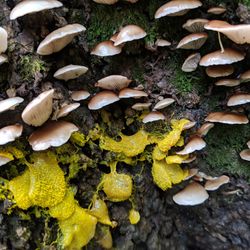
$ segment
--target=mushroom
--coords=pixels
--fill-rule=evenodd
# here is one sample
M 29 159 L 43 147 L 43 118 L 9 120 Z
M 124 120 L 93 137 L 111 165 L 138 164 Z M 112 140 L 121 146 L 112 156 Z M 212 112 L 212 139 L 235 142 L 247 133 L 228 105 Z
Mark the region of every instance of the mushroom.
M 72 100 L 76 101 L 80 101 L 85 100 L 90 96 L 90 93 L 88 91 L 84 90 L 80 90 L 76 91 L 73 91 L 71 94 L 71 96 Z
M 223 53 L 221 50 L 218 50 L 208 54 L 202 57 L 199 64 L 201 66 L 223 65 L 230 64 L 243 60 L 245 56 L 245 54 L 236 50 L 230 48 L 226 48 Z
M 196 134 L 200 136 L 206 136 L 207 134 L 210 130 L 211 129 L 214 127 L 214 124 L 209 122 L 204 123 L 197 131 Z
M 8 33 L 7 32 L 4 28 L 0 27 L 0 54 L 5 52 L 7 50 L 8 44 L 8 40 L 7 42 L 8 37 Z
M 122 52 L 122 48 L 119 46 L 114 46 L 114 42 L 110 41 L 105 41 L 96 45 L 92 51 L 91 50 L 91 55 L 94 55 L 102 57 L 111 56 L 113 56 L 121 53 Z
M 169 2 L 168 2 L 162 6 L 156 11 L 155 16 L 156 19 L 166 16 L 181 16 L 186 14 L 189 10 L 197 8 L 201 6 L 202 4 L 200 1 L 196 0 L 173 0 Z
M 250 139 L 247 143 L 248 148 L 250 149 Z
M 102 108 L 106 106 L 115 102 L 119 101 L 119 98 L 114 92 L 106 90 L 98 93 L 91 99 L 88 105 L 88 108 L 91 110 L 97 110 Z
M 250 81 L 250 70 L 248 70 L 246 71 L 240 75 L 240 81 L 242 82 L 246 82 Z
M 155 43 L 156 46 L 159 47 L 164 47 L 169 46 L 172 44 L 170 42 L 164 39 L 157 39 Z
M 14 158 L 10 156 L 10 157 L 3 155 L 0 153 L 0 166 L 2 166 L 13 160 Z
M 123 27 L 118 34 L 115 40 L 114 45 L 117 46 L 123 43 L 127 42 L 144 38 L 147 34 L 142 28 L 136 25 L 128 25 L 124 27 Z
M 73 104 L 69 104 L 62 107 L 56 115 L 56 119 L 60 119 L 59 118 L 67 116 L 68 114 L 76 109 L 80 106 L 80 103 L 71 103 Z
M 93 0 L 94 2 L 104 4 L 111 5 L 116 3 L 117 2 L 119 1 L 117 0 Z
M 250 161 L 250 149 L 246 149 L 242 151 L 241 150 L 240 155 L 241 159 L 248 161 Z
M 41 11 L 56 8 L 61 7 L 64 5 L 60 2 L 55 0 L 25 0 L 20 2 L 12 9 L 12 10 L 10 14 L 10 20 L 13 20 L 24 15 Z
M 160 101 L 154 106 L 154 110 L 164 109 L 166 107 L 170 105 L 176 101 L 172 98 L 166 98 Z
M 193 183 L 188 184 L 183 190 L 173 196 L 173 201 L 179 205 L 190 205 L 188 206 L 198 205 L 202 203 L 210 197 L 204 187 L 196 182 L 191 182 Z
M 209 122 L 229 124 L 246 124 L 249 122 L 248 117 L 242 114 L 230 112 L 211 112 L 205 119 L 205 121 Z
M 222 6 L 215 6 L 217 7 L 212 7 L 207 10 L 207 13 L 214 14 L 214 15 L 218 15 L 222 14 L 226 12 L 226 8 L 225 8 Z
M 216 82 L 215 83 L 216 86 L 221 86 L 232 87 L 240 85 L 241 81 L 240 83 L 240 80 L 236 79 L 222 79 Z
M 206 74 L 210 77 L 214 78 L 221 77 L 225 77 L 230 75 L 233 74 L 234 70 L 234 67 L 231 65 L 217 65 L 215 66 L 210 66 L 206 68 Z
M 208 37 L 209 36 L 205 33 L 193 33 L 186 36 L 181 40 L 177 46 L 178 49 L 192 49 L 194 50 L 199 49 L 203 46 L 206 41 Z
M 18 105 L 24 101 L 24 99 L 20 97 L 13 97 L 3 100 L 0 101 L 0 113 L 1 113 L 10 109 L 13 109 Z
M 183 127 L 183 130 L 187 130 L 193 128 L 196 124 L 196 122 L 188 121 L 190 122 L 186 123 Z
M 208 23 L 210 21 L 206 19 L 196 18 L 198 19 L 190 19 L 185 22 L 187 23 L 184 23 L 182 27 L 190 32 L 195 33 L 203 32 L 204 30 L 204 25 Z
M 80 76 L 84 74 L 88 71 L 88 68 L 84 66 L 76 65 L 69 65 L 62 68 L 61 68 L 54 73 L 54 77 L 58 79 L 66 81 L 77 78 Z
M 38 126 L 40 126 L 48 120 L 52 112 L 53 99 L 54 89 L 52 89 L 42 93 L 30 102 L 23 111 L 22 113 L 22 117 L 23 121 L 29 125 Z
M 186 145 L 183 150 L 182 150 L 178 152 L 176 152 L 176 154 L 181 155 L 185 155 L 195 152 L 195 151 L 203 149 L 206 145 L 206 143 L 201 137 L 197 136 L 193 136 Z
M 248 103 L 250 103 L 250 94 L 236 94 L 232 96 L 231 96 L 228 101 L 227 104 L 227 106 L 231 106 L 242 105 Z
M 48 149 L 50 147 L 58 147 L 62 145 L 68 141 L 72 133 L 78 131 L 78 128 L 72 123 L 64 121 L 52 121 L 40 128 L 36 131 L 32 133 L 28 140 L 34 151 L 39 151 Z
M 134 104 L 131 108 L 135 110 L 140 111 L 148 109 L 152 104 L 153 103 L 138 103 Z
M 15 124 L 17 125 L 12 125 L 4 127 L 0 129 L 0 145 L 4 145 L 10 142 L 15 141 L 15 139 L 21 136 L 23 130 L 23 126 L 19 124 Z
M 165 116 L 161 113 L 157 111 L 153 111 L 151 112 L 145 116 L 144 117 L 142 121 L 144 123 L 152 122 L 160 120 L 165 120 Z
M 129 80 L 127 77 L 119 75 L 111 75 L 97 81 L 97 84 L 96 82 L 95 87 L 98 87 L 109 90 L 120 90 L 124 88 L 128 87 L 132 80 Z
M 6 55 L 0 55 L 0 65 L 8 61 L 8 59 Z
M 221 176 L 216 178 L 212 180 L 207 180 L 205 184 L 205 189 L 208 191 L 212 191 L 216 190 L 221 186 L 224 184 L 228 183 L 230 180 L 230 178 L 228 176 L 224 175 Z
M 181 69 L 183 70 L 181 71 L 188 72 L 192 72 L 196 70 L 198 66 L 199 62 L 201 58 L 201 57 L 200 53 L 194 53 L 187 57 L 183 64 Z
M 36 52 L 40 55 L 49 55 L 51 54 L 59 51 L 65 47 L 73 40 L 75 36 L 82 32 L 86 30 L 85 27 L 80 24 L 69 24 L 56 30 L 50 33 L 40 44 Z
M 143 91 L 127 88 L 122 89 L 119 93 L 119 98 L 137 98 L 146 97 L 149 95 Z
M 188 176 L 183 180 L 189 180 L 190 179 L 198 173 L 199 169 L 197 168 L 190 168 L 192 169 L 188 169 Z

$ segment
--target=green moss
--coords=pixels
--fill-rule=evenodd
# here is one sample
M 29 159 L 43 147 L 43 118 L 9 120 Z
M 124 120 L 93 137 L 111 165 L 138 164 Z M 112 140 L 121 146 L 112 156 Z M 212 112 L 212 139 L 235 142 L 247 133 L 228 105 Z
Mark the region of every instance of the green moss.
M 208 167 L 208 170 L 214 170 L 211 172 L 219 174 L 225 173 L 232 174 L 236 174 L 242 177 L 247 177 L 250 181 L 250 173 L 249 162 L 241 160 L 239 156 L 240 151 L 247 148 L 246 142 L 250 139 L 250 129 L 249 125 L 227 125 L 217 124 L 208 134 L 205 138 L 207 145 L 205 152 L 205 156 L 203 160 L 202 160 L 204 167 Z
M 240 3 L 244 4 L 245 6 L 250 7 L 250 0 L 240 0 Z

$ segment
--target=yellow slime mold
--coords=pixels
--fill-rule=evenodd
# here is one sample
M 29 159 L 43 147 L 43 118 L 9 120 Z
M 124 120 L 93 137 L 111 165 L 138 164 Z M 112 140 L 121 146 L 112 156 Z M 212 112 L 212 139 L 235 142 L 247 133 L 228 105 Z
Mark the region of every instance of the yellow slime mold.
M 129 212 L 129 219 L 131 224 L 137 224 L 140 220 L 140 213 L 134 209 L 131 209 Z
M 188 159 L 189 155 L 173 155 L 171 156 L 167 156 L 165 159 L 167 164 L 176 164 L 174 163 L 178 164 L 181 164 L 184 160 Z

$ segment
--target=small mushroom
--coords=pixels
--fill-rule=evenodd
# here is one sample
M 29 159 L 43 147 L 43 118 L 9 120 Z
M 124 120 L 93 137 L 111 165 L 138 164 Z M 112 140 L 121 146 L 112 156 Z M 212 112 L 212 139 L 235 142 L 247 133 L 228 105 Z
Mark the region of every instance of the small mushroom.
M 123 27 L 118 34 L 115 40 L 115 41 L 114 45 L 117 46 L 122 44 L 123 43 L 127 42 L 144 38 L 147 34 L 142 28 L 136 25 L 128 25 L 124 27 Z
M 144 117 L 142 121 L 144 123 L 152 122 L 161 120 L 165 120 L 165 116 L 161 113 L 157 111 L 153 111 L 151 112 Z
M 131 108 L 138 111 L 142 111 L 147 109 L 153 104 L 151 103 L 138 103 L 134 104 Z
M 205 189 L 208 191 L 212 191 L 216 190 L 221 186 L 224 184 L 228 183 L 230 180 L 230 178 L 228 176 L 224 175 L 221 176 L 212 180 L 207 180 L 205 184 Z
M 250 149 L 246 149 L 242 151 L 241 150 L 240 155 L 241 159 L 248 161 L 250 161 Z
M 96 82 L 95 87 L 98 87 L 109 90 L 120 90 L 124 88 L 128 87 L 132 80 L 129 80 L 127 77 L 119 75 L 111 75 L 97 81 L 97 84 Z
M 80 24 L 69 24 L 56 30 L 50 33 L 40 44 L 36 52 L 40 55 L 49 55 L 51 54 L 59 51 L 65 47 L 73 40 L 75 36 L 82 32 L 86 30 L 85 27 Z
M 154 110 L 164 109 L 166 107 L 170 105 L 176 101 L 172 98 L 166 98 L 160 101 L 154 106 Z
M 7 56 L 2 54 L 1 56 L 0 54 L 0 65 L 8 61 L 8 60 Z
M 188 158 L 182 161 L 182 163 L 183 163 L 187 164 L 192 162 L 196 160 L 197 159 L 196 155 L 193 155 Z
M 246 71 L 240 75 L 240 81 L 243 82 L 249 82 L 250 80 L 250 70 L 248 70 Z
M 90 95 L 90 93 L 88 91 L 84 90 L 77 90 L 79 91 L 74 91 L 71 93 L 71 97 L 73 101 L 79 101 L 86 100 Z
M 163 5 L 156 11 L 155 16 L 156 19 L 166 16 L 181 16 L 186 14 L 189 10 L 197 8 L 201 6 L 202 4 L 200 1 L 196 0 L 172 0 Z
M 206 143 L 201 137 L 197 136 L 193 136 L 186 145 L 183 150 L 182 150 L 178 152 L 176 152 L 176 154 L 181 155 L 185 155 L 195 152 L 195 151 L 203 149 L 206 145 Z
M 192 54 L 186 58 L 186 59 L 183 64 L 181 69 L 183 70 L 181 71 L 188 72 L 192 72 L 196 70 L 198 66 L 199 62 L 201 58 L 201 57 L 200 53 L 194 53 Z
M 0 153 L 0 166 L 2 166 L 8 163 L 13 160 L 13 157 L 10 157 L 3 155 Z
M 78 103 L 71 103 L 73 104 L 69 104 L 62 107 L 56 115 L 56 119 L 60 119 L 59 118 L 67 116 L 68 114 L 78 108 L 81 105 Z
M 231 65 L 217 65 L 215 66 L 210 66 L 206 68 L 206 74 L 210 77 L 214 78 L 221 77 L 225 77 L 230 75 L 233 74 L 234 70 L 234 67 Z
M 186 123 L 183 127 L 183 130 L 187 130 L 193 128 L 196 124 L 196 122 L 188 121 L 190 122 Z
M 189 180 L 190 179 L 198 173 L 199 169 L 197 168 L 190 168 L 192 169 L 188 169 L 188 176 L 183 180 Z
M 12 125 L 4 127 L 0 129 L 0 145 L 4 145 L 10 142 L 15 141 L 15 139 L 21 136 L 23 130 L 23 126 L 19 124 L 15 124 L 17 125 Z
M 116 3 L 117 2 L 119 1 L 117 0 L 93 0 L 94 2 L 104 4 L 111 5 Z
M 60 2 L 55 0 L 25 0 L 20 2 L 12 9 L 12 10 L 10 14 L 10 20 L 13 20 L 24 15 L 41 11 L 56 8 L 61 7 L 64 5 Z
M 247 143 L 248 148 L 250 149 L 250 139 Z
M 24 101 L 24 99 L 20 97 L 14 97 L 10 98 L 3 100 L 0 101 L 0 113 L 1 113 L 10 109 L 13 109 L 18 105 Z
M 7 32 L 4 28 L 0 27 L 0 54 L 5 52 L 7 50 L 8 44 L 8 40 L 7 42 L 8 37 L 8 33 Z
M 210 21 L 206 19 L 196 18 L 198 19 L 190 19 L 185 22 L 187 23 L 184 23 L 182 27 L 190 32 L 195 33 L 203 32 L 204 30 L 204 26 Z
M 28 140 L 34 151 L 40 151 L 45 150 L 51 147 L 58 147 L 62 145 L 68 141 L 72 133 L 78 131 L 78 128 L 72 123 L 64 121 L 51 121 L 44 126 L 40 128 L 36 131 L 32 133 Z
M 125 98 L 137 98 L 146 97 L 149 95 L 143 91 L 139 90 L 132 89 L 128 88 L 126 88 L 122 89 L 119 93 L 119 97 L 120 99 Z
M 193 33 L 186 36 L 181 40 L 177 46 L 178 49 L 190 49 L 195 50 L 199 49 L 203 46 L 206 41 L 208 37 L 209 36 L 205 33 Z
M 193 183 L 188 184 L 184 189 L 175 195 L 173 197 L 174 202 L 179 205 L 184 205 L 189 206 L 198 205 L 204 202 L 210 197 L 204 187 L 196 182 L 191 182 Z
M 228 101 L 227 104 L 227 106 L 232 106 L 241 105 L 245 104 L 250 103 L 250 94 L 236 94 L 232 96 L 231 96 Z
M 222 79 L 216 82 L 215 83 L 216 86 L 221 86 L 232 87 L 240 85 L 241 81 L 240 83 L 240 80 L 236 79 Z
M 53 99 L 54 89 L 52 89 L 42 93 L 30 102 L 23 111 L 22 114 L 22 118 L 25 123 L 29 125 L 38 126 L 40 126 L 48 120 L 52 112 Z
M 205 121 L 209 122 L 229 124 L 246 124 L 249 122 L 248 117 L 242 114 L 231 112 L 211 112 L 205 119 Z
M 84 66 L 76 65 L 69 65 L 62 68 L 61 68 L 54 73 L 54 77 L 60 80 L 68 81 L 69 80 L 77 78 L 82 75 L 86 73 L 88 70 L 88 68 Z
M 97 110 L 102 108 L 106 106 L 115 102 L 119 101 L 119 98 L 114 92 L 106 90 L 98 93 L 91 99 L 88 105 L 88 108 L 91 110 Z
M 105 41 L 96 45 L 92 51 L 91 50 L 91 55 L 94 55 L 102 57 L 113 56 L 121 53 L 122 52 L 122 48 L 119 46 L 114 46 L 114 42 L 110 41 Z
M 214 127 L 214 124 L 209 122 L 204 123 L 197 131 L 196 134 L 200 136 L 206 136 L 207 134 L 210 130 L 211 129 Z
M 164 39 L 157 39 L 155 43 L 155 46 L 160 47 L 164 47 L 169 46 L 172 44 L 170 42 Z
M 226 12 L 226 8 L 225 8 L 222 6 L 215 6 L 217 7 L 212 7 L 207 10 L 207 13 L 214 14 L 214 15 L 218 15 L 222 14 Z

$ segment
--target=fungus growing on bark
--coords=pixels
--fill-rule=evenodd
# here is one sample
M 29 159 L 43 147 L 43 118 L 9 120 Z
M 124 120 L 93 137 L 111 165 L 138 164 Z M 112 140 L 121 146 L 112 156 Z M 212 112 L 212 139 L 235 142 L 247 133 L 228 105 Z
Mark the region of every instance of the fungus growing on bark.
M 214 78 L 221 77 L 225 77 L 230 75 L 233 74 L 234 70 L 234 67 L 231 65 L 218 65 L 216 66 L 210 66 L 206 68 L 206 74 L 210 77 Z
M 180 49 L 190 49 L 195 50 L 199 49 L 203 46 L 206 41 L 208 37 L 208 35 L 207 34 L 203 32 L 204 33 L 193 33 L 186 36 L 178 43 L 177 48 Z
M 224 175 L 221 176 L 216 178 L 212 180 L 207 180 L 205 184 L 205 186 L 204 186 L 207 191 L 212 191 L 216 190 L 221 186 L 229 182 L 230 180 L 230 178 L 228 176 Z
M 232 112 L 211 112 L 205 119 L 205 121 L 209 122 L 229 124 L 247 124 L 249 121 L 247 117 L 245 115 Z
M 201 57 L 200 53 L 194 53 L 192 54 L 186 58 L 183 64 L 181 69 L 183 70 L 181 71 L 188 72 L 192 72 L 196 70 L 199 64 L 199 62 L 201 58 Z
M 110 41 L 105 41 L 96 45 L 92 51 L 91 52 L 92 55 L 101 56 L 99 57 L 113 56 L 121 53 L 122 51 L 122 50 L 121 46 L 116 46 L 115 47 L 114 42 Z
M 225 8 L 222 6 L 215 6 L 217 7 L 212 7 L 207 10 L 207 13 L 214 14 L 214 15 L 218 15 L 222 14 L 226 12 L 226 8 Z
M 166 107 L 170 105 L 176 101 L 172 98 L 166 98 L 160 101 L 154 106 L 154 110 L 164 109 Z
M 90 93 L 88 91 L 84 90 L 79 90 L 77 91 L 72 91 L 71 96 L 72 100 L 76 101 L 80 101 L 85 100 L 90 96 Z
M 118 90 L 118 91 L 124 88 L 127 88 L 131 82 L 133 80 L 129 80 L 127 77 L 119 75 L 111 75 L 97 81 L 97 82 L 95 85 L 95 87 L 98 87 L 109 90 Z
M 187 23 L 184 23 L 182 27 L 188 31 L 194 33 L 199 33 L 204 31 L 204 26 L 210 21 L 206 19 L 196 18 L 198 19 L 190 19 L 185 22 Z
M 161 120 L 165 120 L 165 116 L 160 112 L 156 111 L 153 111 L 144 116 L 143 120 L 141 121 L 144 123 L 154 122 L 157 121 Z
M 176 154 L 181 155 L 185 155 L 190 154 L 198 150 L 199 150 L 203 149 L 206 145 L 205 141 L 200 137 L 198 136 L 193 136 L 188 142 L 185 146 L 183 150 L 176 152 Z
M 119 93 L 119 98 L 137 98 L 146 97 L 149 95 L 143 91 L 129 88 L 126 88 L 122 89 Z
M 7 42 L 8 37 L 8 33 L 7 32 L 4 28 L 0 27 L 0 54 L 5 52 L 7 50 L 8 44 L 8 40 Z
M 77 78 L 82 75 L 86 73 L 88 70 L 88 68 L 84 66 L 76 65 L 69 65 L 62 68 L 61 68 L 55 72 L 53 76 L 58 79 L 61 80 L 67 81 L 73 79 Z
M 227 106 L 232 106 L 241 105 L 245 104 L 250 103 L 250 94 L 234 94 L 234 95 L 230 97 L 227 103 Z
M 160 47 L 164 47 L 169 46 L 172 44 L 170 42 L 164 39 L 157 39 L 155 43 L 155 46 Z
M 56 119 L 60 119 L 59 118 L 67 116 L 68 114 L 76 109 L 80 106 L 80 103 L 71 103 L 73 104 L 69 104 L 62 107 L 56 115 Z
M 14 109 L 17 106 L 24 101 L 24 99 L 20 97 L 10 97 L 12 98 L 5 99 L 0 101 L 0 113 L 1 113 L 10 109 Z
M 21 136 L 23 130 L 23 126 L 19 124 L 15 124 L 17 125 L 11 125 L 4 127 L 0 129 L 0 145 L 3 145 L 13 141 L 15 141 L 15 139 Z
M 142 111 L 147 109 L 153 104 L 151 103 L 135 103 L 131 108 L 138 111 Z
M 240 85 L 241 81 L 240 83 L 240 80 L 236 79 L 223 79 L 216 81 L 214 84 L 217 86 L 221 86 L 232 87 Z
M 204 123 L 197 131 L 196 134 L 198 134 L 200 136 L 206 136 L 207 134 L 210 130 L 211 129 L 214 127 L 214 124 L 209 122 Z

